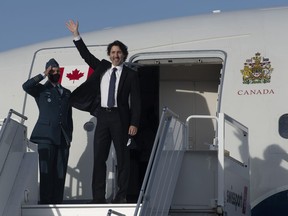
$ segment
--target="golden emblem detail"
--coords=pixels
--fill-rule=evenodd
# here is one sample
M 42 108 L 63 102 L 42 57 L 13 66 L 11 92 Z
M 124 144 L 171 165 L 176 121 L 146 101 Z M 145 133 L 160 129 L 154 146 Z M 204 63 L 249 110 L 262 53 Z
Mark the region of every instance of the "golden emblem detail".
M 243 78 L 243 84 L 249 84 L 266 83 L 270 83 L 271 77 L 271 76 L 273 69 L 271 66 L 271 63 L 268 58 L 261 57 L 261 55 L 258 51 L 253 58 L 247 59 L 245 63 L 244 62 L 244 67 L 241 71 Z

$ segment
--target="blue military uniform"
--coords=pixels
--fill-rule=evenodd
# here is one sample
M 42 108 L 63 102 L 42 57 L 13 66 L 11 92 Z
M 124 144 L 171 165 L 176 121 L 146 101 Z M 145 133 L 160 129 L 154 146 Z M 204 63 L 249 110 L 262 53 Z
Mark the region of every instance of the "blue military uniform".
M 40 204 L 55 204 L 62 203 L 68 160 L 70 144 L 72 137 L 73 126 L 72 117 L 72 109 L 68 102 L 71 93 L 69 89 L 64 88 L 58 84 L 54 86 L 49 80 L 44 84 L 39 83 L 46 77 L 44 75 L 40 74 L 26 81 L 22 86 L 25 92 L 34 97 L 39 110 L 39 116 L 30 138 L 31 141 L 38 144 L 40 179 Z M 59 86 L 60 92 L 58 89 Z

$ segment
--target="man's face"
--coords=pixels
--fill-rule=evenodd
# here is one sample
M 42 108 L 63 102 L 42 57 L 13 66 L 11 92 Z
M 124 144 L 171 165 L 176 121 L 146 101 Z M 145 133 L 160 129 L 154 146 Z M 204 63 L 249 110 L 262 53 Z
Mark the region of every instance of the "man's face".
M 50 74 L 54 74 L 52 75 L 56 74 L 60 74 L 60 70 L 59 67 L 54 67 L 50 70 Z
M 49 72 L 48 78 L 51 82 L 56 84 L 56 82 L 57 84 L 60 78 L 60 71 L 58 67 L 53 67 Z
M 118 66 L 122 64 L 124 61 L 125 56 L 124 55 L 120 48 L 121 47 L 116 46 L 112 46 L 111 50 L 109 54 L 110 59 L 112 63 L 114 66 Z

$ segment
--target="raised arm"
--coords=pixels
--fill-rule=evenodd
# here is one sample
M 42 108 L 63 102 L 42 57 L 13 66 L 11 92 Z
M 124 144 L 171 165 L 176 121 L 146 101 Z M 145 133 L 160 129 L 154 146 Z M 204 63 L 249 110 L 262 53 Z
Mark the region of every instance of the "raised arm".
M 78 21 L 74 22 L 73 20 L 69 20 L 66 24 L 66 25 L 69 30 L 73 35 L 74 39 L 73 41 L 75 45 L 81 56 L 90 67 L 94 70 L 97 68 L 100 63 L 100 60 L 95 57 L 88 49 L 86 45 L 80 36 L 79 30 L 79 25 Z
M 42 85 L 39 85 L 39 84 L 48 74 L 52 67 L 50 65 L 44 72 L 44 73 L 39 74 L 29 79 L 25 82 L 24 82 L 22 86 L 23 90 L 32 96 L 35 97 L 39 96 L 40 90 L 41 87 L 42 89 Z

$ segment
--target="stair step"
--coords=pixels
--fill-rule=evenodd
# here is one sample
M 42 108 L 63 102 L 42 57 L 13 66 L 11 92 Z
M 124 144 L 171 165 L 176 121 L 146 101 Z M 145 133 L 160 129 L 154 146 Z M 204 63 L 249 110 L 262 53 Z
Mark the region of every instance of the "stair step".
M 57 205 L 23 205 L 22 208 L 21 212 L 22 212 L 21 216 L 56 216 L 54 215 L 61 216 L 97 216 L 107 216 L 108 211 L 111 209 L 124 215 L 129 216 L 133 215 L 136 207 L 136 204 L 61 204 Z M 114 215 L 116 214 L 110 214 L 112 215 L 110 216 Z

